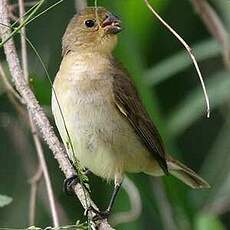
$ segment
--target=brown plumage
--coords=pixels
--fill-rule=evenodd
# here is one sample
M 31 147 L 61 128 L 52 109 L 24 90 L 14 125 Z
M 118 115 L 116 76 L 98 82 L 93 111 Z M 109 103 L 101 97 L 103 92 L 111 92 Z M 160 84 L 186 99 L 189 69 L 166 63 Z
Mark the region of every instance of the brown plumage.
M 168 170 L 165 151 L 161 137 L 157 129 L 154 124 L 151 120 L 142 103 L 127 71 L 123 68 L 121 64 L 114 60 L 114 65 L 116 69 L 116 73 L 113 74 L 113 84 L 114 102 L 120 111 L 128 120 L 139 136 L 141 140 L 146 147 L 152 154 L 159 164 L 165 173 L 168 174 Z
M 157 176 L 167 174 L 168 172 L 193 188 L 205 188 L 209 187 L 208 183 L 201 178 L 193 171 L 181 163 L 175 160 L 166 153 L 162 140 L 155 126 L 151 120 L 142 103 L 127 71 L 112 57 L 112 52 L 117 42 L 117 33 L 121 31 L 121 23 L 119 19 L 103 8 L 96 9 L 92 7 L 84 10 L 72 19 L 67 29 L 63 38 L 63 59 L 61 65 L 54 82 L 54 87 L 57 97 L 53 93 L 52 102 L 52 109 L 56 123 L 64 143 L 66 144 L 68 140 L 62 117 L 57 103 L 57 99 L 60 105 L 70 137 L 74 147 L 74 152 L 69 150 L 69 155 L 72 159 L 75 157 L 79 160 L 83 167 L 87 168 L 95 174 L 108 180 L 114 179 L 116 184 L 120 184 L 122 180 L 123 176 L 126 172 L 143 172 L 150 175 Z

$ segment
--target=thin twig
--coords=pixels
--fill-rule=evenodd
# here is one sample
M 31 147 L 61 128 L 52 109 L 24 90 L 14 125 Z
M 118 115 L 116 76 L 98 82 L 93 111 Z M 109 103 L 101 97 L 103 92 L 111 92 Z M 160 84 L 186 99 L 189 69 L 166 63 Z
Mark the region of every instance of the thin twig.
M 144 1 L 147 6 L 157 18 L 172 34 L 176 37 L 185 48 L 186 49 L 194 64 L 196 70 L 198 74 L 201 84 L 204 93 L 207 109 L 207 118 L 211 117 L 210 116 L 210 105 L 208 95 L 206 89 L 201 72 L 197 62 L 192 52 L 192 50 L 191 48 L 179 34 L 167 23 L 163 20 L 161 16 L 157 13 L 147 0 L 144 0 Z
M 152 179 L 152 190 L 155 195 L 156 199 L 156 203 L 158 207 L 158 208 L 162 221 L 163 228 L 166 230 L 174 230 L 178 229 L 178 228 L 175 223 L 174 218 L 172 211 L 172 209 L 167 198 L 163 185 L 160 179 L 155 179 L 155 177 L 153 181 Z
M 37 194 L 38 184 L 40 181 L 42 177 L 42 168 L 40 164 L 34 176 L 30 179 L 29 183 L 31 184 L 30 198 L 29 207 L 29 224 L 30 226 L 34 226 L 35 225 L 35 221 L 36 205 L 36 200 Z
M 142 204 L 140 194 L 137 188 L 133 182 L 127 177 L 125 177 L 123 182 L 122 185 L 122 186 L 128 195 L 130 200 L 131 207 L 130 211 L 126 212 L 122 212 L 114 214 L 111 218 L 111 223 L 115 226 L 119 224 L 131 222 L 135 221 L 141 214 L 142 210 Z
M 7 90 L 16 98 L 22 103 L 24 103 L 22 98 L 12 86 L 8 79 L 1 63 L 0 64 L 0 77 L 2 78 L 3 82 L 5 85 L 6 90 Z
M 34 122 L 52 151 L 54 156 L 58 162 L 61 169 L 67 178 L 71 176 L 75 175 L 75 171 L 68 158 L 68 156 L 62 145 L 61 145 L 50 124 L 44 112 L 40 106 L 38 102 L 33 93 L 24 79 L 22 70 L 20 66 L 19 61 L 13 40 L 10 38 L 4 45 L 4 49 L 6 57 L 10 70 L 12 76 L 14 80 L 16 87 L 18 91 L 24 99 L 31 114 Z M 7 39 L 11 33 L 11 31 L 9 28 L 9 19 L 7 9 L 7 0 L 0 0 L 0 23 L 2 23 L 0 27 L 0 34 L 3 41 Z M 87 210 L 87 205 L 88 203 L 97 208 L 91 199 L 89 195 L 79 183 L 74 186 L 75 195 L 77 195 L 83 207 Z M 99 229 L 112 229 L 108 223 L 106 218 L 98 221 Z M 91 220 L 95 215 L 93 212 L 89 211 L 88 216 Z M 2 26 L 2 24 L 6 25 L 8 26 Z
M 192 5 L 193 5 L 206 27 L 212 35 L 221 45 L 223 49 L 225 62 L 228 68 L 229 67 L 230 69 L 230 47 L 229 42 L 230 44 L 229 38 L 229 34 L 222 21 L 212 6 L 205 0 L 191 0 Z
M 25 103 L 23 99 L 13 87 L 6 76 L 6 74 L 3 68 L 1 62 L 0 65 L 0 77 L 2 77 L 4 86 L 6 90 L 6 93 L 10 101 L 15 107 L 16 110 L 26 122 L 28 121 L 28 117 L 26 112 L 22 105 Z
M 30 116 L 29 114 L 30 119 L 31 131 L 32 133 L 35 146 L 39 159 L 39 161 L 41 165 L 45 181 L 45 183 L 48 195 L 48 199 L 51 211 L 54 228 L 59 226 L 59 220 L 56 208 L 55 202 L 54 195 L 49 174 L 47 166 L 44 155 L 44 151 L 43 151 L 41 143 L 37 133 L 37 130 L 33 122 L 30 112 L 29 111 Z
M 54 227 L 58 227 L 59 225 L 59 221 L 57 212 L 55 204 L 54 196 L 50 178 L 47 166 L 44 155 L 44 152 L 35 126 L 33 123 L 31 114 L 29 110 L 28 110 L 30 125 L 37 154 L 42 168 L 46 186 L 48 195 L 48 198 L 50 206 L 52 217 Z M 28 66 L 27 48 L 26 45 L 26 32 L 25 27 L 22 27 L 20 35 L 21 39 L 21 44 L 22 60 L 22 64 L 24 77 L 28 84 L 29 81 Z M 24 0 L 18 0 L 19 7 L 19 11 L 20 23 L 23 23 L 24 20 L 23 16 L 25 12 Z
M 8 119 L 9 125 L 6 126 L 4 131 L 8 137 L 10 137 L 15 149 L 17 149 L 16 153 L 18 153 L 23 160 L 22 163 L 27 176 L 27 178 L 31 178 L 29 182 L 34 179 L 32 178 L 31 177 L 31 172 L 33 172 L 35 168 L 35 164 L 34 160 L 28 152 L 31 150 L 30 145 L 31 143 L 29 142 L 27 137 L 23 131 L 22 124 L 21 122 L 7 114 L 3 115 L 0 117 L 5 117 Z M 49 208 L 49 202 L 47 202 L 47 195 L 45 190 L 43 189 L 39 190 L 38 190 L 37 194 L 39 194 L 39 197 L 44 206 L 48 211 Z M 56 204 L 56 205 L 59 215 L 65 223 L 69 223 L 65 220 L 67 220 L 66 214 L 61 205 L 57 199 Z M 27 110 L 26 112 L 24 108 L 23 107 L 25 115 L 21 114 L 21 118 L 25 118 L 26 116 L 25 123 L 28 127 L 30 127 Z M 29 203 L 30 201 L 29 207 L 32 206 L 31 195 Z M 29 220 L 30 222 L 30 217 L 32 213 L 30 211 L 29 216 Z M 14 98 L 11 94 L 7 96 L 11 96 Z M 3 121 L 5 125 L 6 122 Z
M 26 38 L 26 26 L 23 26 L 20 32 L 21 48 L 22 67 L 24 75 L 26 81 L 29 82 L 28 65 L 28 63 L 27 50 L 25 36 Z M 24 20 L 25 8 L 24 4 L 24 0 L 18 0 L 19 8 L 19 22 L 22 24 Z
M 223 46 L 226 41 L 227 32 L 224 25 L 219 17 L 215 11 L 211 6 L 206 0 L 191 0 L 191 2 L 195 9 L 198 14 L 206 26 L 206 27 L 217 41 Z
M 15 9 L 17 8 L 12 5 L 9 5 L 8 9 L 9 11 L 9 15 L 10 19 L 15 21 L 19 19 L 18 18 L 15 14 Z
M 32 1 L 28 2 L 25 2 L 24 5 L 25 7 L 29 7 L 34 5 L 37 4 L 38 1 Z M 15 4 L 11 4 L 10 7 L 16 8 L 20 6 L 19 5 L 18 3 L 13 3 Z

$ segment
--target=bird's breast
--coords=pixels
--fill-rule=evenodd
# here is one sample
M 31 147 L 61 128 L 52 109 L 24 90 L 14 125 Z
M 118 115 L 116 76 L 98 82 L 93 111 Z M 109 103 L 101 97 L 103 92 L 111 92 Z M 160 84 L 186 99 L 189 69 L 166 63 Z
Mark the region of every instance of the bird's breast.
M 54 86 L 55 92 L 52 97 L 52 109 L 58 129 L 65 143 L 69 142 L 66 130 L 67 128 L 75 152 L 69 151 L 71 157 L 76 156 L 84 167 L 88 168 L 95 174 L 105 178 L 113 178 L 117 172 L 132 171 L 140 171 L 145 164 L 137 165 L 137 162 L 146 162 L 146 157 L 145 150 L 139 140 L 129 123 L 118 110 L 115 105 L 113 96 L 112 73 L 110 76 L 109 71 L 104 71 L 94 68 L 83 71 L 82 67 L 69 65 L 66 71 L 61 68 L 55 79 Z

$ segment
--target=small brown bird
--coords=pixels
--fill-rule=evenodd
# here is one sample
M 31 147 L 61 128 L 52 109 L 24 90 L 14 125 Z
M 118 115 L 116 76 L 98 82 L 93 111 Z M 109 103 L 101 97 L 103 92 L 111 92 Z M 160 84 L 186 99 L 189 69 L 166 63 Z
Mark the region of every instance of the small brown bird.
M 68 26 L 63 38 L 63 59 L 53 85 L 55 92 L 52 97 L 52 109 L 59 132 L 65 144 L 69 142 L 66 130 L 67 128 L 74 150 L 74 152 L 69 149 L 68 153 L 71 159 L 77 158 L 82 166 L 88 169 L 96 175 L 106 179 L 115 181 L 115 189 L 109 206 L 106 213 L 109 214 L 115 197 L 121 185 L 124 174 L 127 172 L 135 173 L 142 172 L 152 176 L 161 176 L 165 174 L 170 174 L 176 177 L 192 188 L 208 188 L 209 186 L 207 182 L 201 178 L 193 171 L 178 161 L 169 156 L 165 150 L 162 140 L 155 126 L 144 108 L 142 103 L 128 73 L 116 59 L 112 56 L 112 52 L 117 42 L 117 34 L 122 30 L 121 25 L 121 21 L 115 16 L 104 8 L 100 8 L 88 7 L 73 18 Z

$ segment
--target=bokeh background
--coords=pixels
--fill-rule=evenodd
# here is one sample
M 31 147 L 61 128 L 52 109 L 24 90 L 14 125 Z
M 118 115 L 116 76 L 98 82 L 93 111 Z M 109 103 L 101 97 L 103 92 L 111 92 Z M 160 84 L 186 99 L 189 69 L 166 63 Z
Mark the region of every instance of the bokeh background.
M 119 36 L 119 45 L 114 53 L 124 64 L 131 74 L 145 105 L 157 126 L 165 142 L 168 152 L 188 165 L 209 181 L 212 187 L 210 190 L 194 191 L 172 177 L 154 179 L 142 174 L 127 175 L 135 184 L 139 191 L 143 210 L 137 219 L 129 223 L 116 225 L 116 229 L 140 229 L 173 230 L 177 229 L 186 230 L 217 230 L 230 229 L 230 81 L 230 72 L 224 59 L 223 55 L 226 51 L 210 34 L 189 0 L 156 0 L 151 2 L 161 15 L 193 48 L 194 53 L 199 63 L 206 83 L 211 105 L 211 119 L 206 118 L 204 99 L 198 77 L 188 56 L 179 42 L 159 23 L 146 6 L 142 0 L 118 0 L 114 1 L 98 0 L 98 5 L 104 6 L 121 17 L 125 29 Z M 29 224 L 29 202 L 31 186 L 29 182 L 37 170 L 38 162 L 30 131 L 24 117 L 20 115 L 10 101 L 1 78 L 0 79 L 0 194 L 12 197 L 13 201 L 8 205 L 0 208 L 0 227 L 15 228 L 26 228 Z M 66 0 L 38 18 L 27 26 L 27 36 L 39 52 L 53 81 L 61 61 L 61 42 L 62 36 L 69 21 L 76 11 L 73 0 Z M 78 220 L 85 221 L 82 208 L 77 199 L 62 193 L 62 185 L 64 177 L 46 144 L 43 145 L 62 225 L 73 224 Z M 32 49 L 28 47 L 29 63 L 29 72 L 31 80 L 31 85 L 39 101 L 49 117 L 50 121 L 54 124 L 50 108 L 51 86 L 39 61 Z M 36 207 L 36 216 L 35 225 L 42 228 L 53 225 L 51 218 L 44 181 L 40 180 Z M 106 208 L 112 189 L 112 184 L 107 184 L 93 175 L 89 176 L 93 199 L 101 209 Z M 209 2 L 219 16 L 229 34 L 230 28 L 230 0 L 210 0 Z M 123 189 L 119 195 L 114 208 L 114 213 L 129 210 L 130 206 L 127 193 Z M 45 9 L 57 1 L 46 0 L 40 11 Z M 7 73 L 7 65 L 1 48 L 0 59 Z M 15 35 L 15 40 L 20 54 L 19 36 Z M 93 1 L 88 1 L 89 5 L 94 5 Z

